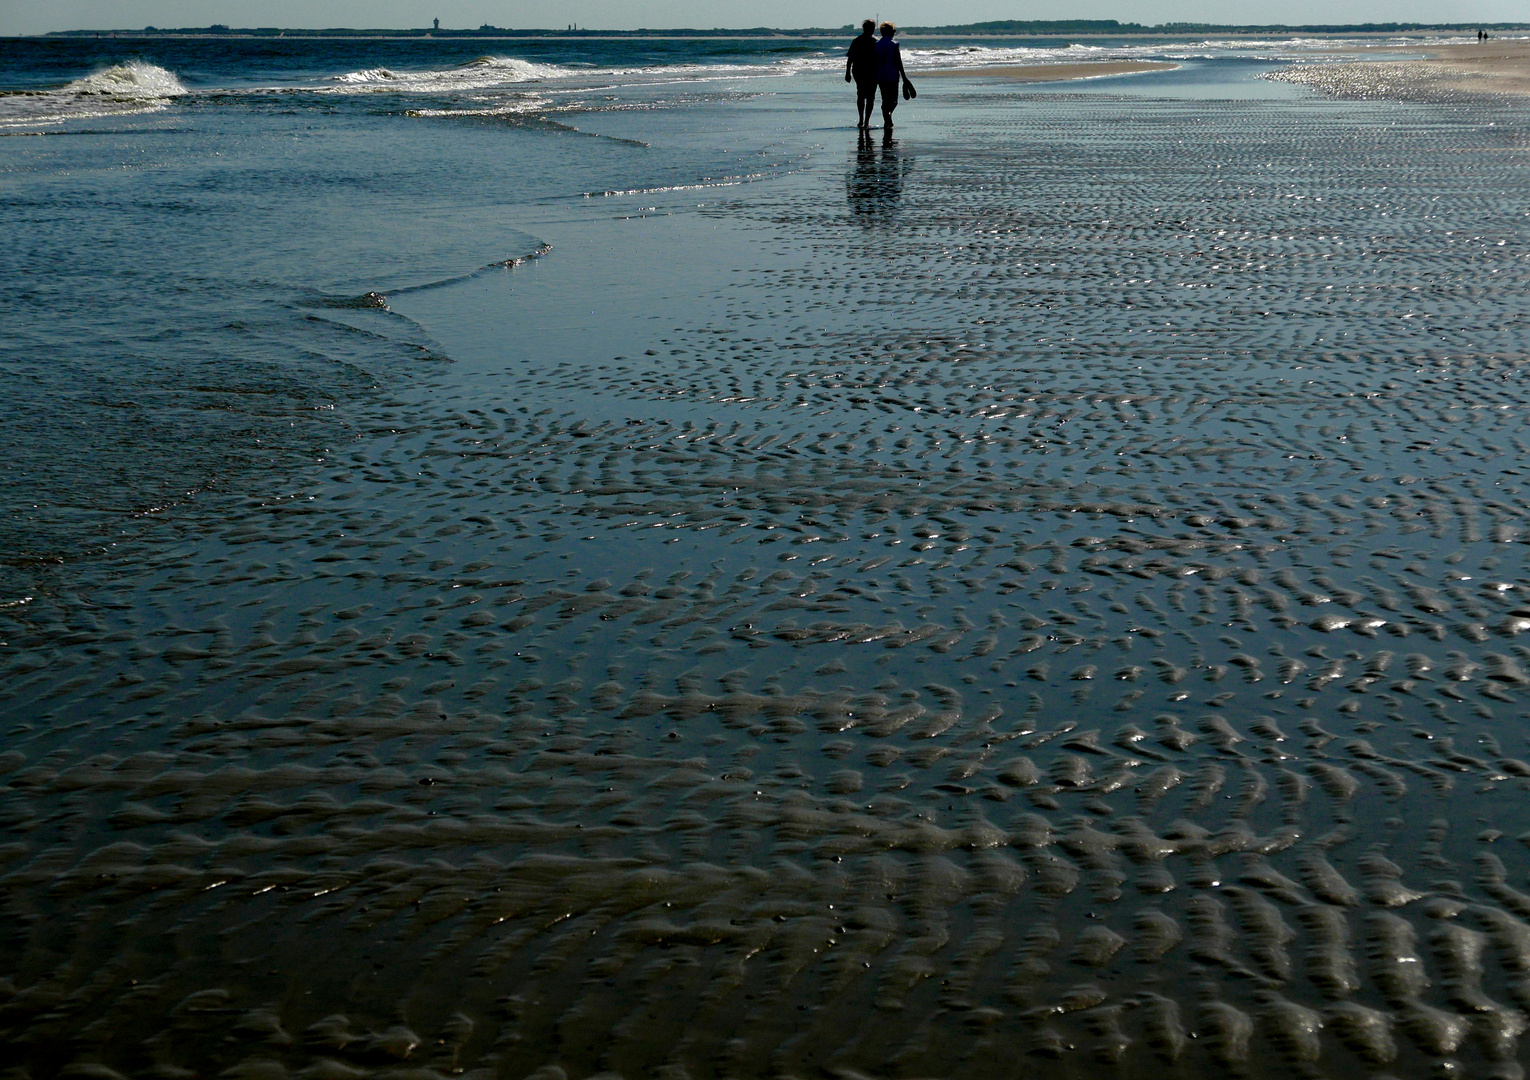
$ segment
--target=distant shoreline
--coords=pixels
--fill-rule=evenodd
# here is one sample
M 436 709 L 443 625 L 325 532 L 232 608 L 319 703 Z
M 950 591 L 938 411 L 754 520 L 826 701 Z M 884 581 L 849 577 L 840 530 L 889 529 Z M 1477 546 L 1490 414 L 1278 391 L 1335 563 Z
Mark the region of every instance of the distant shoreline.
M 793 39 L 836 38 L 855 31 L 854 27 L 825 28 L 661 29 L 614 30 L 503 28 L 484 25 L 478 29 L 237 28 L 216 25 L 202 28 L 76 29 L 29 36 L 42 38 L 219 39 L 323 38 L 328 39 L 602 39 Z M 1493 33 L 1530 33 L 1530 23 L 1484 23 L 1309 25 L 1164 24 L 1156 26 L 1101 20 L 1069 20 L 1065 21 L 1014 21 L 941 26 L 910 26 L 900 29 L 905 36 L 944 37 L 1083 37 L 1193 39 L 1212 34 L 1230 36 L 1393 37 L 1410 34 L 1467 33 L 1483 30 Z

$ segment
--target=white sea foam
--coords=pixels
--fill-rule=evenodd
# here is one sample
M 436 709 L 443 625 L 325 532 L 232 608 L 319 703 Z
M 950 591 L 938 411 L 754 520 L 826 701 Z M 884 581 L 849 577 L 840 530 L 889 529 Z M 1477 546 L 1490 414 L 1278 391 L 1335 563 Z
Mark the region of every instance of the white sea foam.
M 553 102 L 545 97 L 534 95 L 528 95 L 489 106 L 451 109 L 447 108 L 428 108 L 407 110 L 406 115 L 414 117 L 476 117 L 515 116 L 548 111 L 554 107 Z
M 412 71 L 373 66 L 331 77 L 319 92 L 350 95 L 380 93 L 458 98 L 462 108 L 443 108 L 433 102 L 427 109 L 410 110 L 414 116 L 504 115 L 570 107 L 584 93 L 646 86 L 773 79 L 788 76 L 839 73 L 844 65 L 844 53 L 837 47 L 810 54 L 739 61 L 709 61 L 650 66 L 630 65 L 603 67 L 538 63 L 512 56 L 485 56 L 453 67 Z M 908 70 L 960 69 L 1102 60 L 1164 60 L 1177 62 L 1229 58 L 1289 60 L 1386 44 L 1421 45 L 1456 40 L 1445 36 L 1435 39 L 1336 39 L 1332 38 L 1206 39 L 1196 41 L 1119 44 L 1073 44 L 1049 47 L 976 43 L 959 44 L 904 42 L 902 53 Z M 537 95 L 524 94 L 527 83 L 537 83 Z
M 1428 38 L 1364 39 L 1315 38 L 1223 39 L 1119 45 L 1105 45 L 1076 43 L 1061 47 L 999 46 L 979 44 L 939 45 L 902 44 L 905 66 L 911 69 L 950 69 L 991 67 L 1024 64 L 1069 63 L 1084 60 L 1155 60 L 1226 59 L 1233 58 L 1283 60 L 1293 55 L 1330 54 L 1385 45 L 1422 46 L 1463 42 L 1468 38 L 1444 35 Z
M 152 64 L 134 61 L 105 68 L 54 90 L 24 92 L 0 95 L 0 128 L 60 123 L 68 120 L 156 111 L 163 108 L 169 100 L 187 94 L 188 90 L 172 72 Z
M 70 83 L 59 92 L 86 95 L 101 95 L 119 98 L 144 99 L 168 98 L 187 94 L 187 89 L 174 74 L 163 68 L 142 62 L 130 62 L 109 67 Z
M 485 56 L 452 68 L 418 71 L 395 71 L 382 67 L 358 70 L 334 77 L 332 91 L 349 93 L 366 92 L 434 93 L 492 89 L 556 77 L 566 73 L 565 69 L 552 65 L 537 64 L 517 58 Z
M 335 93 L 449 93 L 465 91 L 491 91 L 533 81 L 545 84 L 549 90 L 574 91 L 604 89 L 625 85 L 772 78 L 841 70 L 844 63 L 843 55 L 838 51 L 776 59 L 761 63 L 717 62 L 648 66 L 578 67 L 538 64 L 513 57 L 484 57 L 454 68 L 417 71 L 398 71 L 382 67 L 357 70 L 333 77 L 329 91 Z M 911 69 L 972 67 L 1134 57 L 1162 54 L 1163 46 L 1114 48 L 1079 46 L 1056 48 L 967 46 L 925 48 L 904 46 L 905 64 Z

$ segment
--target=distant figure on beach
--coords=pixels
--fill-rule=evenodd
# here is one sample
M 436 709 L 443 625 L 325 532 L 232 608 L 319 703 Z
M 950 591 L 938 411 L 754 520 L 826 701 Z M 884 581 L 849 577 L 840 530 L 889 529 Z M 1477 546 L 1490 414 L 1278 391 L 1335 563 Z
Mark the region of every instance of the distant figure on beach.
M 877 62 L 877 80 L 880 87 L 884 131 L 891 131 L 893 126 L 892 115 L 898 103 L 901 82 L 905 96 L 914 97 L 913 88 L 906 76 L 898 44 L 893 40 L 897 29 L 892 22 L 883 22 L 879 28 L 881 36 L 875 47 Z
M 854 81 L 857 88 L 858 130 L 869 130 L 877 90 L 878 70 L 874 20 L 866 18 L 861 25 L 862 33 L 852 41 L 848 51 L 845 82 Z

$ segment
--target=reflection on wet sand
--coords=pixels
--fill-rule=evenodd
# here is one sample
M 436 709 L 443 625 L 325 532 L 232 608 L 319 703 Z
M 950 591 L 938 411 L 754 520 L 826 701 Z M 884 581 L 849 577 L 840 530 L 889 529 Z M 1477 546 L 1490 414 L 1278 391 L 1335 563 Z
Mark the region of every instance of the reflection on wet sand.
M 620 353 L 463 375 L 442 364 L 371 403 L 363 436 L 293 498 L 231 499 L 217 517 L 148 525 L 143 539 L 4 609 L 0 1022 L 5 1060 L 33 1077 L 271 1080 L 653 1077 L 1521 1077 L 1530 980 L 1530 763 L 1525 393 L 1526 173 L 1500 146 L 1527 127 L 1523 111 L 1421 124 L 1417 106 L 1117 100 L 1091 94 L 952 115 L 922 143 L 916 183 L 897 144 L 857 148 L 841 205 L 839 160 L 657 228 L 614 272 L 649 293 Z M 661 264 L 677 250 L 731 264 L 706 315 L 628 267 Z M 504 326 L 528 324 L 526 294 L 509 288 Z M 898 239 L 859 226 L 898 211 Z
M 898 142 L 890 132 L 881 133 L 861 132 L 850 170 L 846 177 L 846 193 L 852 216 L 862 224 L 870 226 L 890 223 L 898 209 L 905 181 L 914 166 L 913 157 L 902 152 Z

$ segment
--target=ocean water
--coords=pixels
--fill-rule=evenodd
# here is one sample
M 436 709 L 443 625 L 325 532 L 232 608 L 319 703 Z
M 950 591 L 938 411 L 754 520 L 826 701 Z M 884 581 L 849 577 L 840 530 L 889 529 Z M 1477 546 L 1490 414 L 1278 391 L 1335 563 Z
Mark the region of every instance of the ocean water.
M 65 41 L 0 42 L 0 348 L 5 446 L 0 484 L 0 1004 L 1 1064 L 29 1077 L 671 1077 L 1522 1076 L 1530 987 L 1530 834 L 1524 389 L 1530 237 L 1527 105 L 1483 95 L 1355 102 L 1261 75 L 1327 60 L 1329 42 L 907 42 L 919 99 L 900 106 L 892 137 L 857 138 L 836 42 Z M 927 68 L 1090 58 L 1173 59 L 1177 70 L 1041 86 L 919 74 Z
M 11 427 L 26 447 L 5 468 L 1 549 L 41 560 L 109 542 L 124 520 L 276 463 L 277 472 L 313 458 L 343 435 L 334 406 L 397 357 L 382 340 L 362 341 L 314 315 L 372 292 L 427 285 L 532 254 L 538 242 L 508 221 L 503 210 L 609 191 L 722 186 L 787 170 L 818 144 L 813 121 L 732 134 L 695 124 L 701 106 L 779 98 L 794 75 L 821 85 L 841 66 L 838 41 L 517 41 L 514 55 L 483 54 L 484 42 L 403 41 L 12 39 L 0 43 L 0 134 L 18 140 L 8 144 L 6 228 L 18 240 L 1 256 L 9 301 L 6 370 L 20 380 Z M 1312 53 L 1310 42 L 1072 45 L 1048 41 L 970 44 L 936 41 L 909 48 L 909 67 L 1129 57 L 1262 58 Z

